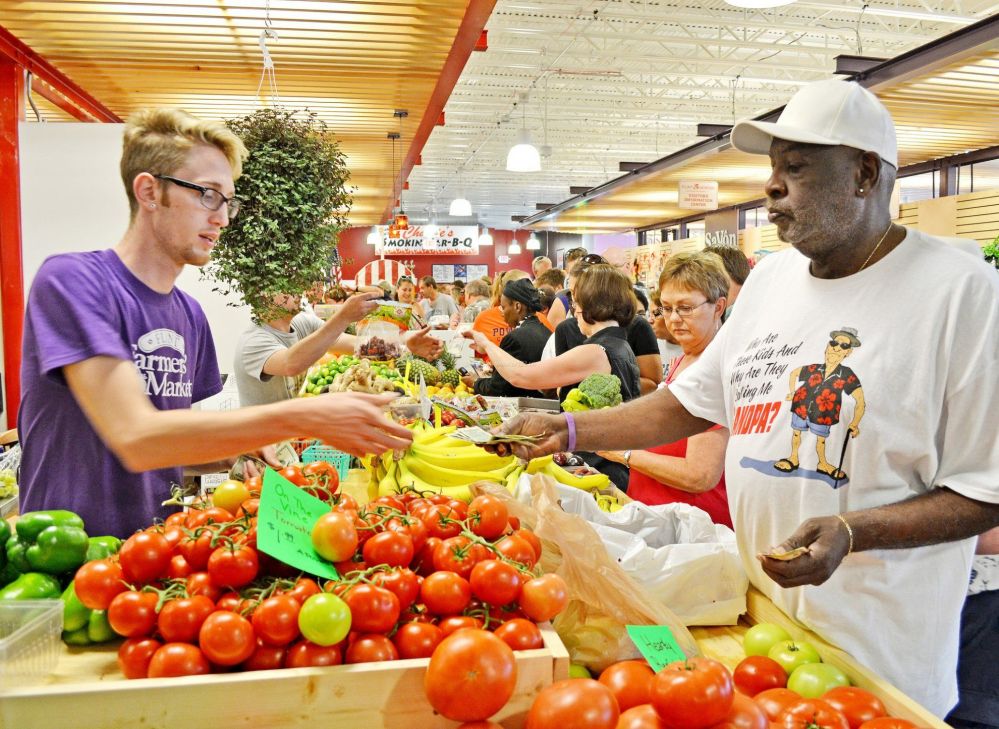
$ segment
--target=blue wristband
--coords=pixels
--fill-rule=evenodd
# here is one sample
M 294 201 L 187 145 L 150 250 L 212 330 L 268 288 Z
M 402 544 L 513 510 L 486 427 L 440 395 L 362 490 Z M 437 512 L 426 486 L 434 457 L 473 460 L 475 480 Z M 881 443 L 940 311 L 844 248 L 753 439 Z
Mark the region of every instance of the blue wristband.
M 568 436 L 567 451 L 574 451 L 576 447 L 576 431 L 574 419 L 571 413 L 563 413 L 566 420 L 568 431 Z

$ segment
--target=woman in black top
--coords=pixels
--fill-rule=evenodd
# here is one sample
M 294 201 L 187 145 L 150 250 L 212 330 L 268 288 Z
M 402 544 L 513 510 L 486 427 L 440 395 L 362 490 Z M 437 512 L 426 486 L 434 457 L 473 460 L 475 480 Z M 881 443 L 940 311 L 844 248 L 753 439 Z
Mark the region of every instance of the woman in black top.
M 626 341 L 624 327 L 635 318 L 636 304 L 630 281 L 612 265 L 594 265 L 580 275 L 575 287 L 573 306 L 580 330 L 586 337 L 585 341 L 555 358 L 528 364 L 514 358 L 492 343 L 478 331 L 466 332 L 464 336 L 473 339 L 477 349 L 487 354 L 497 372 L 515 387 L 534 390 L 553 389 L 577 383 L 594 373 L 614 374 L 620 379 L 623 399 L 628 400 L 640 395 L 639 370 L 635 356 Z

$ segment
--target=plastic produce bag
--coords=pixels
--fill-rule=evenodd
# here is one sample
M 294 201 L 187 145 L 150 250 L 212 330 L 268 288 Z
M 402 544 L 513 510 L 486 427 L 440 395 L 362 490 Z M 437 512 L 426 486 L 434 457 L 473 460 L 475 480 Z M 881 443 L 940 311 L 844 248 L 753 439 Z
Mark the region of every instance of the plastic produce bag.
M 562 508 L 585 519 L 603 541 L 609 554 L 656 600 L 671 609 L 685 625 L 734 625 L 746 610 L 746 593 L 749 583 L 740 559 L 734 532 L 725 526 L 714 524 L 703 510 L 686 504 L 648 505 L 632 500 L 615 512 L 601 511 L 590 493 L 558 484 L 558 495 Z M 528 479 L 522 478 L 518 486 L 517 496 L 520 501 L 530 500 L 532 488 Z
M 542 475 L 526 477 L 531 486 L 532 502 L 530 506 L 513 500 L 512 495 L 501 486 L 476 484 L 476 492 L 486 491 L 506 500 L 511 514 L 533 528 L 543 544 L 541 567 L 545 572 L 557 572 L 569 586 L 570 600 L 566 610 L 554 619 L 553 624 L 575 663 L 581 663 L 597 673 L 617 661 L 642 657 L 626 632 L 625 625 L 664 625 L 669 627 L 682 651 L 689 657 L 699 653 L 693 637 L 673 612 L 654 598 L 619 566 L 591 525 L 579 516 L 564 511 L 559 504 L 559 491 L 554 480 Z

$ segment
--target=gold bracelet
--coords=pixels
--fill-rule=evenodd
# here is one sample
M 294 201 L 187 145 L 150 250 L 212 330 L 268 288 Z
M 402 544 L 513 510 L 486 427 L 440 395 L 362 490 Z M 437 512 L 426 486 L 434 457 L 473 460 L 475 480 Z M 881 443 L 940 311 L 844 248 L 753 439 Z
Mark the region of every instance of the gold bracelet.
M 846 529 L 848 534 L 849 540 L 849 546 L 847 554 L 852 553 L 854 548 L 854 534 L 852 529 L 850 525 L 847 521 L 841 514 L 837 514 L 836 516 L 842 523 Z

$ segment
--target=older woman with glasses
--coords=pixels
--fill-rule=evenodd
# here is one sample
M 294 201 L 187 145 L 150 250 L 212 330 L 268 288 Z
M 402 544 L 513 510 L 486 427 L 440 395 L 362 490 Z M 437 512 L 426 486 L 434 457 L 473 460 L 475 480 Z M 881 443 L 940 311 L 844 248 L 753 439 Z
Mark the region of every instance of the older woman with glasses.
M 647 450 L 629 451 L 598 451 L 598 455 L 630 467 L 628 496 L 648 504 L 687 503 L 702 509 L 717 523 L 732 527 L 724 478 L 724 457 L 729 434 L 727 428 L 716 427 L 693 437 Z M 728 280 L 718 256 L 702 251 L 694 254 L 679 254 L 669 258 L 659 280 L 659 304 L 652 313 L 663 317 L 670 332 L 682 348 L 682 354 L 671 362 L 665 384 L 672 382 L 677 375 L 695 362 L 719 330 L 726 303 Z

